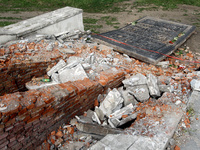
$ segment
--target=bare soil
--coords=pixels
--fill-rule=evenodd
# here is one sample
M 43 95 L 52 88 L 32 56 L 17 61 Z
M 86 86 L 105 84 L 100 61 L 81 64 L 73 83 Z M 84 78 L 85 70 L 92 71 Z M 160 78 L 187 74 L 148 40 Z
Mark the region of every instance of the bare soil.
M 156 8 L 155 6 L 141 7 L 145 10 L 141 11 L 137 8 L 133 7 L 133 4 L 134 0 L 131 0 L 116 4 L 116 5 L 121 7 L 120 11 L 112 13 L 83 13 L 83 17 L 86 18 L 91 18 L 98 19 L 97 23 L 95 24 L 90 24 L 93 25 L 102 25 L 102 27 L 95 29 L 96 31 L 101 33 L 113 30 L 115 30 L 118 26 L 119 28 L 124 26 L 128 23 L 135 21 L 142 17 L 148 16 L 155 17 L 163 19 L 172 21 L 179 22 L 191 25 L 195 25 L 197 27 L 196 30 L 195 34 L 194 34 L 188 39 L 184 45 L 186 46 L 187 45 L 190 49 L 191 50 L 196 52 L 200 52 L 200 7 L 185 5 L 179 5 L 177 9 L 169 10 L 164 10 L 161 8 Z M 44 13 L 46 12 L 38 11 L 36 12 L 33 11 L 29 12 L 4 12 L 0 14 L 0 17 L 9 17 L 20 18 L 23 20 L 39 15 Z M 101 18 L 108 16 L 109 16 L 117 19 L 113 22 L 111 23 L 117 23 L 115 24 L 108 25 L 105 20 Z M 4 19 L 0 21 L 7 21 Z M 20 21 L 18 20 L 12 20 L 15 21 Z M 153 8 L 154 9 L 149 9 L 149 8 Z M 11 20 L 6 20 L 9 21 L 13 21 Z

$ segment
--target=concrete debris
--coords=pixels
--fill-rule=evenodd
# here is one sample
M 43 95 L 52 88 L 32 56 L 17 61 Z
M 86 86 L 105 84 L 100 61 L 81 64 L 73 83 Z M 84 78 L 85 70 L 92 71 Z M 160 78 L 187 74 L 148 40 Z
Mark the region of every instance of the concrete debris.
M 133 96 L 134 94 L 134 96 L 137 100 L 137 101 L 141 102 L 145 102 L 146 101 L 150 98 L 149 91 L 147 85 L 143 84 L 145 85 L 137 85 L 132 87 L 128 87 L 128 90 L 130 90 L 130 92 Z
M 147 77 L 147 83 L 149 90 L 151 96 L 159 97 L 160 96 L 160 92 L 159 88 L 157 84 L 157 79 L 154 75 L 150 74 L 148 74 Z
M 193 90 L 200 91 L 200 80 L 194 79 L 190 82 L 190 83 Z
M 124 90 L 123 87 L 119 87 L 121 88 L 118 88 L 119 92 L 120 92 L 124 100 L 124 106 L 126 106 L 132 103 L 134 105 L 136 105 L 138 103 L 134 96 L 130 94 L 132 92 L 129 90 Z
M 81 64 L 78 64 L 77 66 L 70 69 L 67 68 L 60 72 L 59 73 L 59 79 L 61 83 L 64 83 L 70 81 L 83 80 L 84 78 L 88 78 L 88 77 L 83 68 Z
M 100 120 L 103 121 L 104 119 L 104 114 L 102 110 L 96 106 L 95 108 L 95 112 Z
M 111 91 L 110 91 L 104 100 L 100 105 L 99 109 L 101 109 L 101 110 L 104 114 L 105 115 L 108 117 L 109 117 L 109 115 L 116 111 L 117 110 L 118 110 L 122 107 L 124 99 L 123 101 L 123 99 L 121 95 L 117 89 L 115 88 Z
M 104 136 L 108 134 L 116 134 L 123 133 L 123 130 L 119 129 L 116 129 L 112 128 L 99 125 L 95 124 L 83 123 L 78 122 L 76 125 L 77 129 L 80 131 L 87 133 L 95 134 L 99 135 L 103 135 Z
M 161 66 L 163 68 L 168 68 L 169 66 L 169 61 L 162 61 L 158 63 L 157 66 Z
M 65 61 L 61 59 L 58 63 L 47 72 L 47 75 L 50 76 L 54 73 L 56 72 L 65 66 L 66 66 L 66 65 Z
M 126 79 L 122 81 L 125 87 L 138 85 L 142 85 L 147 84 L 147 78 L 143 75 L 139 73 L 137 74 L 132 76 L 128 79 Z
M 92 117 L 93 121 L 94 121 L 101 125 L 101 123 L 98 116 L 97 115 L 95 111 L 94 114 Z

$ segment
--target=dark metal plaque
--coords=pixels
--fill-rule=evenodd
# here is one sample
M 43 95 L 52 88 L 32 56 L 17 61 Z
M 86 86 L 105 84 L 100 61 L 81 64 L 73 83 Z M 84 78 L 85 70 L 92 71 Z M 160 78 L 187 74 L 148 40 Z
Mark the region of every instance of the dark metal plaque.
M 105 42 L 114 47 L 117 51 L 128 54 L 128 55 L 149 63 L 156 64 L 163 59 L 168 55 L 169 55 L 175 50 L 182 44 L 191 36 L 195 29 L 195 27 L 193 26 L 183 24 L 154 18 L 150 17 L 146 17 L 141 19 L 140 19 L 134 23 L 117 30 L 111 31 L 105 33 L 94 35 L 95 38 Z

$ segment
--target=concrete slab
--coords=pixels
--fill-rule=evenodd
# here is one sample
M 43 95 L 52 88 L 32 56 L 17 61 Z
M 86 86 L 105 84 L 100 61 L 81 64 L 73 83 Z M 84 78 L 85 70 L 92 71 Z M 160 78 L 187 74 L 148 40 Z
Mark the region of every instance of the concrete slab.
M 191 150 L 195 150 L 200 149 L 200 118 L 199 120 L 200 116 L 200 92 L 198 91 L 193 91 L 190 98 L 189 97 L 189 102 L 188 106 L 194 110 L 194 117 L 199 119 L 194 119 L 191 123 L 190 127 L 191 131 L 188 138 L 185 140 L 184 144 L 180 145 L 181 150 L 186 150 L 190 149 Z
M 47 13 L 28 19 L 11 25 L 3 27 L 2 31 L 0 35 L 0 44 L 4 43 L 10 40 L 13 40 L 13 37 L 17 38 L 23 36 L 25 36 L 34 32 L 36 33 L 43 34 L 51 35 L 60 33 L 64 31 L 74 32 L 76 30 L 84 31 L 83 21 L 82 12 L 83 12 L 81 9 L 69 7 L 65 7 L 60 9 Z M 11 35 L 9 34 L 12 33 L 12 39 L 11 37 L 6 40 L 2 38 L 5 36 Z
M 105 43 L 110 46 L 114 47 L 114 49 L 120 52 L 128 54 L 128 55 L 149 63 L 156 64 L 167 56 L 164 55 L 169 55 L 188 39 L 194 31 L 196 27 L 192 26 L 183 24 L 164 20 L 150 17 L 145 17 L 135 22 L 120 29 L 100 34 L 95 35 L 94 37 L 99 40 L 105 44 Z

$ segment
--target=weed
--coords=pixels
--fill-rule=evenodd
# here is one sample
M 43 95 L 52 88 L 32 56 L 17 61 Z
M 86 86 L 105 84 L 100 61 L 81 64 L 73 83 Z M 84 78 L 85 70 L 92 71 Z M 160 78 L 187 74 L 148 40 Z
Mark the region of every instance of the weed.
M 0 19 L 11 20 L 23 20 L 21 18 L 11 17 L 0 17 Z
M 198 6 L 200 7 L 200 1 L 198 0 L 137 0 L 137 1 L 133 3 L 133 7 L 146 6 L 150 6 L 148 5 L 153 4 L 157 6 L 161 6 L 164 10 L 174 9 L 177 8 L 178 3 L 179 4 L 184 4 Z
M 183 16 L 188 16 L 188 14 L 183 14 Z
M 101 17 L 101 20 L 105 21 L 107 25 L 112 25 L 110 26 L 114 25 L 121 24 L 117 22 L 116 23 L 117 19 L 116 17 L 104 16 L 105 17 Z
M 83 9 L 86 12 L 101 12 L 109 9 L 112 8 L 114 3 L 121 2 L 125 0 L 0 0 L 1 4 L 0 7 L 0 11 L 38 11 L 49 11 L 54 10 L 58 8 L 61 8 L 66 6 L 70 6 Z M 116 11 L 119 11 L 117 7 L 113 9 Z
M 16 22 L 4 21 L 0 21 L 0 27 L 6 26 L 12 24 Z
M 195 113 L 194 109 L 190 106 L 187 108 L 187 112 L 190 116 L 194 116 L 195 114 Z
M 97 30 L 103 27 L 102 25 L 86 25 L 84 26 L 85 30 L 90 30 L 95 33 L 99 33 Z
M 92 24 L 96 24 L 98 20 L 99 19 L 89 18 L 83 18 L 83 23 Z
M 118 29 L 120 27 L 118 26 L 112 26 L 116 29 Z

